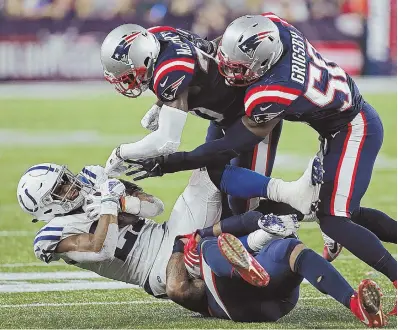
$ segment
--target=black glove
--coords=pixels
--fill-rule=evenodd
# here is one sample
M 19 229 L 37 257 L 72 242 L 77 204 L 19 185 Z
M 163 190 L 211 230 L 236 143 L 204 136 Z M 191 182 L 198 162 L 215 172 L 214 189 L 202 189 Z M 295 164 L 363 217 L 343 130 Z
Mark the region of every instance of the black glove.
M 133 170 L 129 170 L 125 173 L 127 177 L 128 176 L 134 176 L 133 179 L 135 181 L 141 180 L 150 177 L 156 177 L 163 176 L 162 166 L 164 163 L 164 156 L 159 156 L 159 157 L 144 159 L 146 160 L 125 160 L 126 163 L 130 164 L 130 168 L 133 168 Z

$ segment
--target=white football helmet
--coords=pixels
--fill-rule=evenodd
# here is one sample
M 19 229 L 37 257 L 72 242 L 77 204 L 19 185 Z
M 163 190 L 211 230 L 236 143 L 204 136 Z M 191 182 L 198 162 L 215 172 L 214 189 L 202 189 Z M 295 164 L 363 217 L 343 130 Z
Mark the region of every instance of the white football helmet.
M 279 60 L 283 52 L 283 45 L 280 38 L 279 30 L 275 23 L 268 18 L 261 15 L 256 15 L 252 16 L 246 15 L 235 20 L 228 26 L 223 35 L 217 53 L 217 57 L 219 61 L 219 72 L 226 78 L 226 82 L 230 85 L 239 86 L 245 86 L 252 83 L 258 79 Z
M 103 67 L 105 79 L 115 85 L 115 89 L 120 93 L 129 97 L 136 97 L 146 90 L 152 77 L 155 63 L 160 51 L 160 46 L 159 42 L 155 36 L 144 28 L 135 24 L 125 24 L 116 28 L 109 33 L 102 44 L 101 51 L 101 59 Z
M 17 190 L 17 198 L 20 205 L 23 210 L 33 216 L 38 220 L 48 222 L 56 216 L 68 213 L 77 208 L 83 205 L 85 197 L 91 192 L 93 186 L 81 182 L 73 173 L 69 171 L 65 165 L 61 166 L 56 164 L 48 163 L 42 163 L 29 168 L 20 179 Z

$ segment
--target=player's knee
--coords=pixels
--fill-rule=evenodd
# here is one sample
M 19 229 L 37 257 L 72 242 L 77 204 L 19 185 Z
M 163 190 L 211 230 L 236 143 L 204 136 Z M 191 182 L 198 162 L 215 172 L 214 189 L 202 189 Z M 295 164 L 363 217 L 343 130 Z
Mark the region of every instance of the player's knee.
M 296 246 L 302 244 L 298 239 L 292 238 L 286 238 L 277 241 L 274 246 L 272 252 L 274 261 L 280 263 L 288 263 L 292 252 Z
M 293 249 L 290 254 L 289 261 L 289 265 L 291 270 L 294 272 L 295 268 L 296 260 L 303 250 L 307 248 L 303 243 L 299 242 Z

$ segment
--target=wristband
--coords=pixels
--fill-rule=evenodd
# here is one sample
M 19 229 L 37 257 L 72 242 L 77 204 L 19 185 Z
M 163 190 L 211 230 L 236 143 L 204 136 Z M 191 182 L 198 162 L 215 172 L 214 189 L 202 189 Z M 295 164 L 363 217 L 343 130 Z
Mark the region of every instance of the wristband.
M 180 239 L 176 239 L 174 243 L 173 250 L 172 249 L 172 254 L 177 253 L 184 253 L 184 249 L 185 245 Z

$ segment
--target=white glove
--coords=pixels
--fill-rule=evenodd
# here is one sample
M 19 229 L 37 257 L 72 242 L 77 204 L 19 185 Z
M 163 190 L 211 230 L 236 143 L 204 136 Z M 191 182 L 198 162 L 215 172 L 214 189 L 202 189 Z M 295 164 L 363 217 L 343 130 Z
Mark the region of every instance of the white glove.
M 101 210 L 101 199 L 102 199 L 101 195 L 98 191 L 97 193 L 86 196 L 85 202 L 83 206 L 83 209 L 85 212 L 87 219 L 91 221 L 95 221 L 99 219 Z
M 121 197 L 125 195 L 125 187 L 122 182 L 116 179 L 108 179 L 100 186 L 101 198 L 101 204 L 100 215 L 109 214 L 117 216 L 119 208 L 119 201 Z
M 90 166 L 85 166 L 79 173 L 78 175 L 80 180 L 83 182 L 91 185 L 97 190 L 99 189 L 100 185 L 108 179 L 108 177 L 105 173 L 105 169 L 101 166 L 97 165 L 88 165 Z
M 156 104 L 154 104 L 147 112 L 142 119 L 141 122 L 142 127 L 147 129 L 153 132 L 157 130 L 158 128 L 159 115 L 161 108 Z
M 110 177 L 118 177 L 122 175 L 128 168 L 128 167 L 124 165 L 124 159 L 121 157 L 120 152 L 120 146 L 113 150 L 106 163 L 105 168 L 105 174 L 109 176 Z

